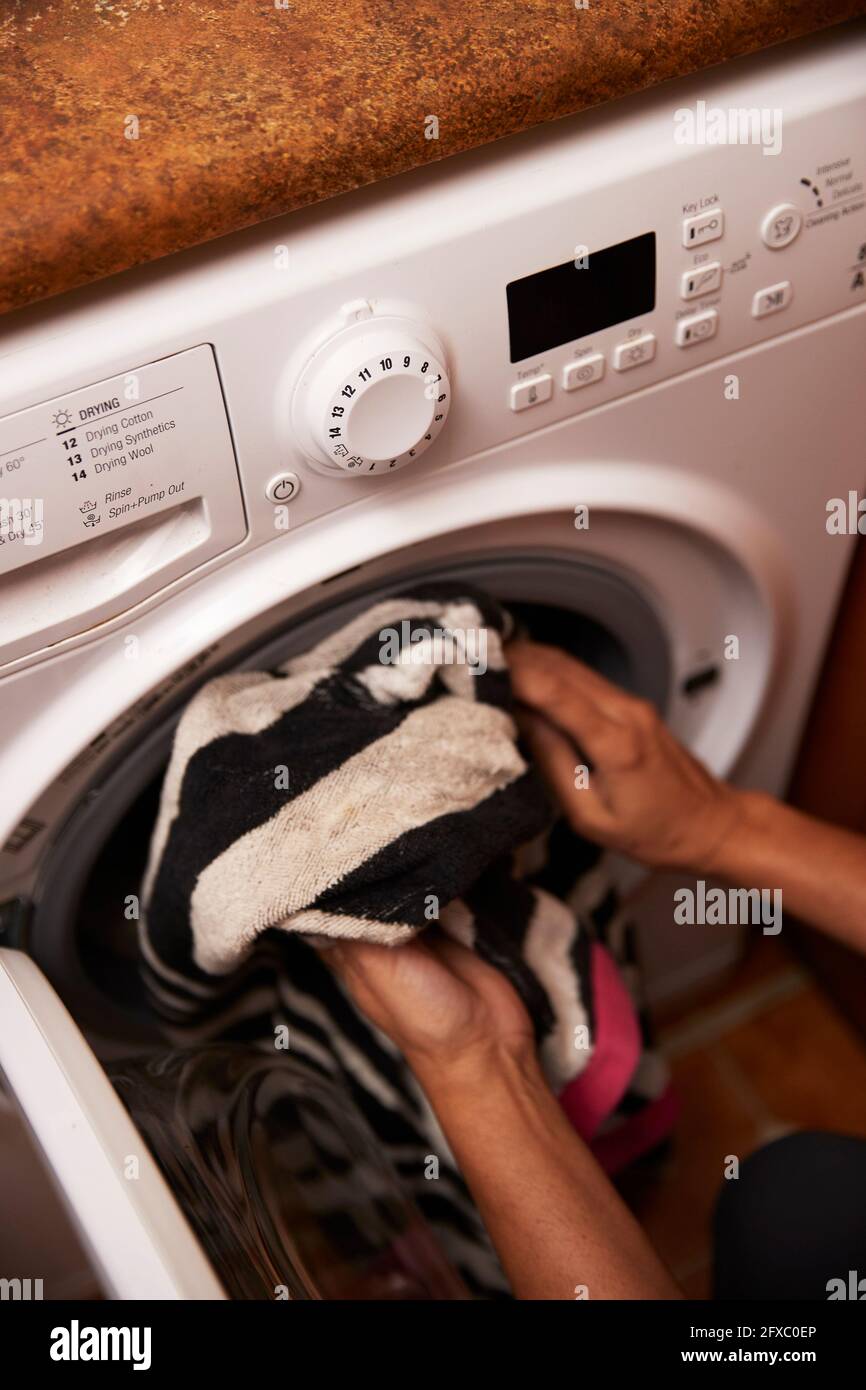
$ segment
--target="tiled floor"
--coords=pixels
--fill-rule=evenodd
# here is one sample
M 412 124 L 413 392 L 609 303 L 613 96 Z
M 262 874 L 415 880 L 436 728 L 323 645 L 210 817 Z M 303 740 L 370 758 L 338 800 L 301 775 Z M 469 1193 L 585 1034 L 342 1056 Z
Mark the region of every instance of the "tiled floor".
M 671 1154 L 655 1167 L 628 1175 L 620 1186 L 656 1247 L 688 1297 L 707 1298 L 710 1291 L 710 1218 L 729 1154 L 744 1158 L 763 1143 L 798 1128 L 828 1129 L 866 1137 L 866 1047 L 795 958 L 776 940 L 761 938 L 733 978 L 707 998 L 659 1021 L 657 1034 L 661 1049 L 669 1058 L 682 1109 Z

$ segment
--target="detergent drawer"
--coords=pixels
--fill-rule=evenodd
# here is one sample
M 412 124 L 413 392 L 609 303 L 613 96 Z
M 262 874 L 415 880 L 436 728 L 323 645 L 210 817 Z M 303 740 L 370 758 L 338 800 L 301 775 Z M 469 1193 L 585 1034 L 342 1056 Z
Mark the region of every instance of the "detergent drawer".
M 201 343 L 0 418 L 0 575 L 4 576 L 0 598 L 0 665 L 6 665 L 88 632 L 162 591 L 244 540 L 247 528 L 231 434 L 212 346 Z
M 0 949 L 0 1070 L 56 1185 L 107 1295 L 120 1299 L 221 1299 L 226 1296 L 151 1155 L 78 1027 L 37 965 L 20 951 Z

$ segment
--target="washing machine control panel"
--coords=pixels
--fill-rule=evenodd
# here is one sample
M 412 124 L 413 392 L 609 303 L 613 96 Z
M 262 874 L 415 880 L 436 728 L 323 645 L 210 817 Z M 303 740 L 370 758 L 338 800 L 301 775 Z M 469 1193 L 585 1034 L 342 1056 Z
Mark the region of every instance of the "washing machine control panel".
M 292 421 L 295 434 L 308 461 L 323 472 L 359 476 L 397 471 L 421 455 L 437 437 L 447 419 L 451 391 L 443 351 L 434 334 L 420 324 L 393 314 L 377 315 L 369 303 L 362 301 L 344 307 L 341 325 L 333 334 L 324 329 L 324 341 L 310 357 L 297 383 L 292 400 Z
M 235 457 L 212 348 L 204 344 L 36 404 L 0 420 L 0 663 L 90 627 L 161 588 L 245 538 L 246 527 Z

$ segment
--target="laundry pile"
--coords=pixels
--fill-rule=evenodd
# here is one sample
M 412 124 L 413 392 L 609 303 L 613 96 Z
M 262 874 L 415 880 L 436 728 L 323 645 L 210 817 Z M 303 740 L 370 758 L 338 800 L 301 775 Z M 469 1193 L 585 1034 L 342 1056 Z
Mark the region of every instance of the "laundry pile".
M 430 1107 L 394 1045 L 360 1015 L 322 958 L 327 938 L 365 939 L 397 948 L 424 930 L 443 929 L 504 973 L 519 991 L 531 1015 L 546 1076 L 573 1123 L 611 1171 L 657 1143 L 667 1131 L 671 1113 L 666 1071 L 645 1045 L 626 981 L 634 982 L 628 935 L 599 851 L 556 822 L 543 788 L 518 743 L 503 643 L 511 633 L 511 618 L 491 599 L 464 588 L 443 586 L 382 600 L 311 650 L 273 672 L 242 672 L 212 680 L 192 701 L 179 721 L 143 889 L 142 958 L 149 995 L 173 1042 L 246 1041 L 273 1049 L 279 1030 L 287 1027 L 293 1056 L 347 1089 L 386 1155 L 473 1292 L 489 1296 L 506 1291 L 505 1280 Z M 439 1158 L 439 1179 L 429 1181 L 429 1155 Z

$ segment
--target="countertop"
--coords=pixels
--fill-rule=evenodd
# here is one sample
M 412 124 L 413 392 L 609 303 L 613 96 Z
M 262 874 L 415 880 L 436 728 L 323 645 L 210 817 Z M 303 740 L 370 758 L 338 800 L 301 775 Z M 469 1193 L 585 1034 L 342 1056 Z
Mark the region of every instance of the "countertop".
M 581 9 L 571 0 L 373 0 L 222 0 L 11 0 L 0 25 L 0 312 L 37 301 L 302 206 L 746 53 L 841 22 L 866 10 L 866 0 L 591 0 Z

